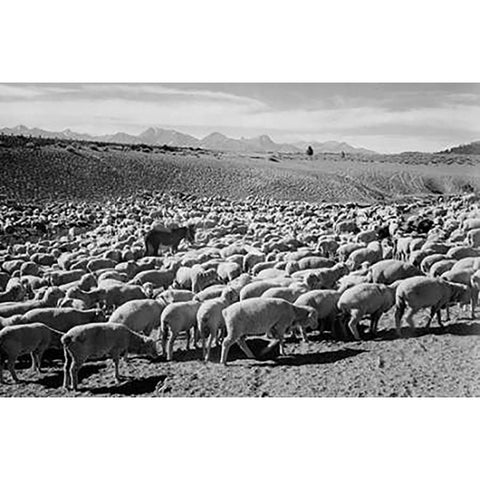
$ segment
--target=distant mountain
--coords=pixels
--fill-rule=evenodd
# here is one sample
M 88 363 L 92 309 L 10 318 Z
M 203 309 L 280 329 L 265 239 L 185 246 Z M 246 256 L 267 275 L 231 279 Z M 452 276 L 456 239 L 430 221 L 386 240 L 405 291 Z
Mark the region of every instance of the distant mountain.
M 310 144 L 316 153 L 339 153 L 343 151 L 347 153 L 357 153 L 374 154 L 375 152 L 366 149 L 353 147 L 346 143 L 331 141 L 322 143 L 318 142 L 298 142 L 297 144 L 279 143 L 274 142 L 268 135 L 261 135 L 257 137 L 234 139 L 218 132 L 212 133 L 201 139 L 173 130 L 151 127 L 138 135 L 133 135 L 121 132 L 109 135 L 94 136 L 75 132 L 69 129 L 58 132 L 49 131 L 36 128 L 29 128 L 23 125 L 0 129 L 0 133 L 11 135 L 20 135 L 40 137 L 91 141 L 112 142 L 126 144 L 138 144 L 163 145 L 178 147 L 188 147 L 237 152 L 274 152 L 291 153 L 304 152 Z
M 308 142 L 305 141 L 294 144 L 298 147 L 304 150 L 310 145 L 316 153 L 341 153 L 342 151 L 346 153 L 376 154 L 377 152 L 363 148 L 354 147 L 345 142 L 330 141 L 322 142 Z
M 468 144 L 461 145 L 447 149 L 437 153 L 444 153 L 467 154 L 480 154 L 480 141 L 476 141 Z
M 197 147 L 199 142 L 198 139 L 192 136 L 178 132 L 174 130 L 168 130 L 154 127 L 150 127 L 139 135 L 138 138 L 144 143 L 156 145 L 182 146 L 187 147 Z

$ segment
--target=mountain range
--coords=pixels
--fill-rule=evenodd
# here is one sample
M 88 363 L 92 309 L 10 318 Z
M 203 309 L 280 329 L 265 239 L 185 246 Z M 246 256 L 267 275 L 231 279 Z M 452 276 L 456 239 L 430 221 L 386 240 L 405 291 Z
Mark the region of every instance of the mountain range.
M 78 133 L 68 129 L 59 132 L 49 131 L 37 128 L 29 128 L 23 125 L 10 128 L 0 128 L 0 134 L 17 135 L 75 140 L 110 142 L 129 144 L 143 144 L 180 147 L 187 147 L 238 152 L 276 152 L 289 153 L 304 152 L 309 145 L 318 153 L 338 153 L 342 152 L 349 153 L 376 154 L 376 152 L 367 149 L 354 147 L 344 142 L 330 141 L 325 142 L 305 141 L 294 143 L 276 143 L 267 135 L 261 135 L 257 137 L 234 139 L 217 132 L 212 133 L 201 139 L 177 131 L 154 127 L 150 127 L 138 135 L 133 135 L 122 132 L 118 132 L 114 134 L 96 136 Z
M 477 155 L 480 154 L 480 141 L 476 141 L 468 144 L 464 144 L 454 147 L 452 147 L 438 153 L 448 153 L 463 154 L 467 154 L 471 155 L 473 154 Z

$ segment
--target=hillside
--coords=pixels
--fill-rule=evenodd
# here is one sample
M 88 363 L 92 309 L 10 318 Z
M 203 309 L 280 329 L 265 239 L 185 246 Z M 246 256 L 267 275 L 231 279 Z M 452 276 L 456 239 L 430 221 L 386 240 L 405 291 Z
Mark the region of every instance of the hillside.
M 440 153 L 466 154 L 471 155 L 480 155 L 480 141 L 476 141 L 471 143 L 450 148 Z
M 127 145 L 4 136 L 0 138 L 0 195 L 20 200 L 97 200 L 135 194 L 143 190 L 176 191 L 205 196 L 216 194 L 233 198 L 244 198 L 250 194 L 270 198 L 315 201 L 389 201 L 409 195 L 446 194 L 469 192 L 480 192 L 480 156 L 419 154 L 414 153 L 389 156 L 347 155 L 346 160 L 335 154 L 317 154 L 312 157 L 300 154 L 257 155 L 142 145 Z

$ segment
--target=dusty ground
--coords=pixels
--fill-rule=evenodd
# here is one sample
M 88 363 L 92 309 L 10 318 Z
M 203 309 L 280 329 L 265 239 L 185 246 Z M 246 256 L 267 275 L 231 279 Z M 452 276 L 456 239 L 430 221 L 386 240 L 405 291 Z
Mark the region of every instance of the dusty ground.
M 63 376 L 61 357 L 47 359 L 45 373 L 39 376 L 28 371 L 29 358 L 20 366 L 19 375 L 24 381 L 19 385 L 12 384 L 9 373 L 5 372 L 6 384 L 0 387 L 0 396 L 121 396 L 128 395 L 153 396 L 354 396 L 480 396 L 480 322 L 468 320 L 457 311 L 452 317 L 452 321 L 443 330 L 435 326 L 427 332 L 420 327 L 415 336 L 410 336 L 400 339 L 393 334 L 392 311 L 381 320 L 379 338 L 372 340 L 345 342 L 318 339 L 313 337 L 308 344 L 292 342 L 286 344 L 287 356 L 271 360 L 245 360 L 239 352 L 226 368 L 218 363 L 219 349 L 214 349 L 213 362 L 206 364 L 199 360 L 200 352 L 185 352 L 183 340 L 178 340 L 174 362 L 168 364 L 162 360 L 154 363 L 142 358 L 132 358 L 127 370 L 130 380 L 116 385 L 113 375 L 113 367 L 109 361 L 89 362 L 81 371 L 80 391 L 74 394 L 63 390 L 61 386 Z M 418 327 L 424 324 L 425 314 L 420 313 L 416 318 Z

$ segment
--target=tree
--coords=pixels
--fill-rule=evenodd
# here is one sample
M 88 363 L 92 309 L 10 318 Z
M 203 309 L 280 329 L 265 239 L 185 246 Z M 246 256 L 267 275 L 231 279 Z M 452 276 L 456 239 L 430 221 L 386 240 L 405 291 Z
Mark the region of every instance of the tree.
M 309 145 L 307 148 L 306 153 L 308 156 L 312 156 L 314 153 L 313 148 Z

